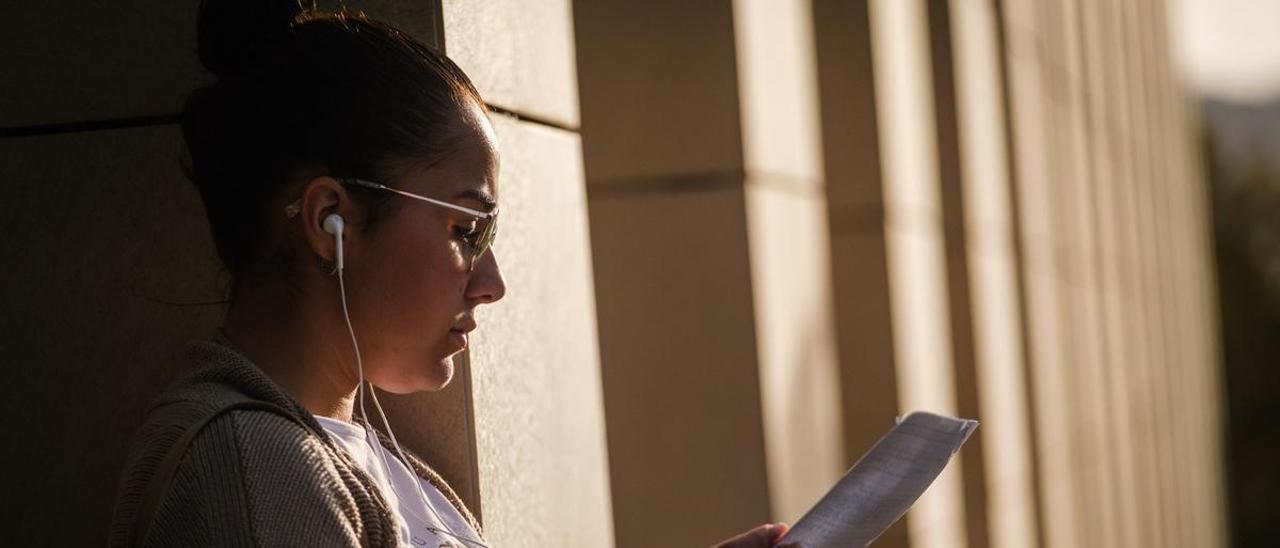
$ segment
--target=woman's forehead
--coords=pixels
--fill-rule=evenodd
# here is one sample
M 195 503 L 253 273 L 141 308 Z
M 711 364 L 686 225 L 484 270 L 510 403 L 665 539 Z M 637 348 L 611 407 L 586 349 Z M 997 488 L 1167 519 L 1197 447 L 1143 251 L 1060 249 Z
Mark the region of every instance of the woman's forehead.
M 401 176 L 406 190 L 472 207 L 487 209 L 496 204 L 498 196 L 498 154 L 494 141 L 485 137 L 478 127 L 471 126 L 458 139 L 453 150 L 449 152 L 439 161 L 432 164 L 415 163 L 406 166 Z M 471 198 L 466 202 L 458 202 L 459 198 Z
M 492 130 L 486 120 L 483 124 L 471 127 L 466 136 L 460 140 L 459 149 L 445 168 L 449 173 L 447 185 L 449 192 L 478 191 L 496 200 L 498 188 L 499 154 Z
M 489 210 L 498 198 L 499 151 L 496 135 L 484 109 L 472 104 L 463 110 L 448 150 L 434 161 L 409 161 L 401 166 L 396 177 L 405 190 L 471 207 Z M 458 200 L 469 195 L 471 199 L 464 201 Z
M 468 130 L 462 140 L 462 154 L 459 154 L 459 169 L 463 170 L 461 185 L 456 191 L 475 190 L 482 191 L 496 201 L 498 189 L 498 176 L 500 164 L 500 154 L 496 135 L 485 111 L 477 107 L 468 108 Z

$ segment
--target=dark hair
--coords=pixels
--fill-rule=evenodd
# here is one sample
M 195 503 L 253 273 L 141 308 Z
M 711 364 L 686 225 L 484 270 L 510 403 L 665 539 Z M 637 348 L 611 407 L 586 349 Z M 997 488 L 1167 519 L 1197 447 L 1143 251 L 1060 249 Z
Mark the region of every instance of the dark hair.
M 324 175 L 388 180 L 395 168 L 409 161 L 429 166 L 450 150 L 462 130 L 461 113 L 471 104 L 483 108 L 481 96 L 465 74 L 444 55 L 387 25 L 350 11 L 324 12 L 303 8 L 298 0 L 202 0 L 198 26 L 199 60 L 218 80 L 192 92 L 181 113 L 181 126 L 187 149 L 186 172 L 202 196 L 218 255 L 234 278 L 272 250 L 262 241 L 273 215 L 284 215 L 275 207 L 298 179 Z M 373 194 L 351 186 L 352 194 L 370 209 L 368 231 L 385 212 L 389 193 Z

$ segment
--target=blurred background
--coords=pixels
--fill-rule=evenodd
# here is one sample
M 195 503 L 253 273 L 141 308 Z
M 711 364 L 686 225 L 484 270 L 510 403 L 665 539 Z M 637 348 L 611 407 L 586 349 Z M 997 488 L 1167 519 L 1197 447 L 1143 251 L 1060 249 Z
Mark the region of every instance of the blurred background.
M 1280 490 L 1280 376 L 1275 367 L 1280 361 L 1280 37 L 1269 22 L 1280 21 L 1280 2 L 1261 0 L 1210 2 L 1180 0 L 1171 4 L 1172 46 L 1183 81 L 1200 111 L 1199 139 L 1212 216 L 1221 324 L 1221 354 L 1225 469 L 1231 536 L 1238 546 L 1268 546 L 1280 536 L 1280 509 L 1269 503 Z
M 1269 546 L 1280 536 L 1280 373 L 1280 231 L 1280 3 L 1273 0 L 774 0 L 628 2 L 613 0 L 347 0 L 345 5 L 389 22 L 455 58 L 486 96 L 501 143 L 503 231 L 494 247 L 510 288 L 504 301 L 484 309 L 456 381 L 441 393 L 389 397 L 397 436 L 439 468 L 480 516 L 494 546 L 706 546 L 765 521 L 796 521 L 900 416 L 917 409 L 978 419 L 983 424 L 923 499 L 875 545 L 923 547 Z M 182 176 L 176 114 L 186 93 L 207 79 L 195 57 L 195 1 L 138 0 L 124 4 L 60 0 L 9 5 L 0 28 L 0 203 L 5 204 L 0 344 L 7 373 L 0 404 L 12 442 L 7 447 L 6 545 L 101 544 L 130 438 L 157 392 L 186 369 L 178 357 L 185 340 L 207 338 L 221 321 L 228 279 L 218 268 L 198 196 Z

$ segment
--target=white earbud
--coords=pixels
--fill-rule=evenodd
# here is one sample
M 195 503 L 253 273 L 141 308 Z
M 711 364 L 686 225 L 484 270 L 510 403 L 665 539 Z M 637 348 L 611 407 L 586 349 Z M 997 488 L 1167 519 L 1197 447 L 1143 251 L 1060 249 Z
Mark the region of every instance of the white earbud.
M 328 233 L 334 235 L 336 246 L 336 266 L 338 271 L 341 272 L 344 266 L 342 234 L 344 227 L 344 219 L 338 214 L 334 213 L 327 216 L 323 223 L 323 229 Z

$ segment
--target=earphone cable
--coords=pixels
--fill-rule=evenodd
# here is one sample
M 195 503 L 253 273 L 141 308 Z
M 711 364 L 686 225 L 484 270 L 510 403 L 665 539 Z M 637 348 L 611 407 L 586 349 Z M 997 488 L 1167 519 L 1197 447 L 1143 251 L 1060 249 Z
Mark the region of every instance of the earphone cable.
M 452 531 L 448 523 L 427 500 L 422 488 L 418 488 L 417 491 L 425 507 L 445 529 L 435 529 L 436 531 L 445 533 L 467 544 L 487 548 L 485 544 L 479 541 L 469 539 Z M 377 398 L 376 391 L 370 391 L 370 395 L 374 403 L 382 423 L 393 443 L 394 448 L 405 466 L 411 468 L 409 461 L 401 449 L 390 427 L 385 414 Z M 385 452 L 381 452 L 383 455 L 385 467 Z
M 345 292 L 344 267 L 338 266 L 337 271 L 342 309 L 345 323 L 352 342 L 356 360 L 359 378 L 357 389 L 357 398 L 361 416 L 365 423 L 365 441 L 380 458 L 388 481 L 391 477 L 390 466 L 386 459 L 386 451 L 370 436 L 377 436 L 372 432 L 373 424 L 368 418 L 363 396 L 365 380 L 363 374 L 362 358 L 350 318 Z M 469 539 L 453 532 L 446 521 L 439 515 L 428 501 L 422 488 L 418 486 L 417 490 L 418 497 L 424 506 L 444 528 L 444 530 L 432 528 L 436 531 L 447 534 L 464 543 L 484 548 L 489 548 L 481 542 Z M 380 418 L 398 456 L 412 473 L 410 462 L 401 449 L 374 391 L 370 390 L 370 396 L 373 400 Z M 341 254 L 341 237 L 339 232 L 338 239 L 338 253 Z M 389 485 L 393 492 L 395 487 Z

